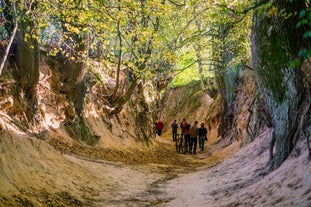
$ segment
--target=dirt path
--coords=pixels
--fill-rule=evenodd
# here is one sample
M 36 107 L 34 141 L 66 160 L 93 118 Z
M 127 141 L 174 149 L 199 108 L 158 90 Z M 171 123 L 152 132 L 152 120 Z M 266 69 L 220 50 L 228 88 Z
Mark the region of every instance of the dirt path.
M 308 156 L 306 145 L 303 140 L 298 144 L 297 151 L 292 153 L 291 157 L 279 168 L 269 173 L 264 169 L 267 162 L 269 143 L 271 132 L 268 130 L 259 137 L 253 142 L 242 148 L 236 153 L 214 167 L 208 168 L 202 168 L 199 171 L 178 176 L 177 178 L 164 183 L 161 187 L 165 193 L 165 198 L 169 201 L 160 205 L 162 207 L 173 207 L 177 206 L 181 207 L 192 206 L 204 207 L 206 206 L 229 207 L 237 206 L 242 207 L 251 207 L 274 206 L 281 207 L 285 206 L 300 207 L 311 207 L 311 179 L 310 175 L 311 169 L 310 159 Z
M 236 142 L 225 148 L 217 150 L 211 153 L 211 148 L 217 147 L 207 144 L 207 152 L 195 155 L 185 154 L 176 154 L 174 145 L 168 137 L 158 138 L 149 149 L 123 151 L 91 148 L 68 142 L 64 143 L 58 139 L 49 138 L 45 140 L 39 140 L 31 138 L 23 134 L 12 134 L 0 132 L 1 137 L 0 142 L 0 206 L 38 206 L 69 207 L 82 206 L 131 206 L 135 207 L 148 206 L 181 206 L 263 206 L 292 206 L 307 207 L 311 206 L 311 179 L 309 174 L 311 166 L 306 153 L 302 153 L 298 157 L 294 156 L 284 163 L 281 168 L 269 174 L 264 174 L 264 166 L 266 162 L 269 136 L 269 132 L 258 138 L 252 143 L 240 149 L 240 144 Z M 307 151 L 302 148 L 301 152 Z
M 164 195 L 160 185 L 174 178 L 179 174 L 188 172 L 196 166 L 202 166 L 198 159 L 190 156 L 176 153 L 173 143 L 161 139 L 154 141 L 153 145 L 143 150 L 132 150 L 124 151 L 108 149 L 92 148 L 58 138 L 55 134 L 47 135 L 44 141 L 32 138 L 25 134 L 14 134 L 0 131 L 1 138 L 0 143 L 0 206 L 54 206 L 152 206 L 170 201 Z

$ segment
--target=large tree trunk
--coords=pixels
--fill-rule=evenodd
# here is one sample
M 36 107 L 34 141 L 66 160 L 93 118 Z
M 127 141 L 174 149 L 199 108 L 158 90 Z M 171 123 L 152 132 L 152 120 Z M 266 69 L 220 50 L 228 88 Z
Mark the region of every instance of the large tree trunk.
M 61 76 L 61 80 L 63 84 L 62 89 L 61 87 L 61 92 L 65 93 L 74 106 L 76 115 L 80 118 L 82 115 L 83 110 L 85 93 L 86 89 L 85 82 L 85 76 L 86 70 L 84 66 L 84 63 L 80 62 L 76 62 L 68 60 L 63 60 L 60 67 Z
M 70 102 L 71 105 L 67 107 L 66 114 L 67 121 L 67 125 L 66 129 L 69 134 L 73 137 L 86 143 L 91 145 L 96 144 L 98 140 L 92 134 L 85 122 L 83 114 L 84 106 L 84 99 L 86 91 L 86 83 L 85 79 L 86 69 L 84 63 L 79 61 L 77 62 L 73 61 L 66 59 L 68 60 L 62 60 L 60 65 L 61 81 L 63 85 L 61 89 L 61 92 L 65 93 Z
M 304 1 L 296 1 L 292 3 L 288 1 L 276 0 L 270 8 L 278 12 L 270 15 L 266 13 L 254 13 L 252 37 L 252 47 L 253 63 L 259 88 L 263 95 L 267 108 L 269 109 L 274 127 L 274 138 L 275 142 L 271 142 L 275 147 L 275 151 L 271 158 L 274 164 L 274 168 L 279 167 L 284 160 L 288 157 L 293 148 L 293 138 L 297 128 L 299 108 L 302 102 L 302 89 L 299 84 L 300 78 L 296 70 L 288 68 L 288 63 L 298 54 L 300 45 L 302 44 L 301 39 L 302 34 L 298 32 L 295 26 L 298 21 L 295 15 L 285 19 L 281 12 L 285 8 L 287 14 L 298 12 L 304 7 Z
M 36 88 L 38 83 L 39 77 L 39 49 L 38 42 L 34 39 L 29 39 L 25 41 L 26 30 L 31 24 L 27 22 L 22 22 L 24 23 L 20 23 L 19 28 L 20 28 L 17 35 L 17 42 L 16 63 L 18 72 L 20 89 L 23 93 L 25 97 L 23 97 L 26 102 L 26 106 L 25 110 L 28 121 L 36 121 L 36 115 L 38 114 L 37 105 L 37 97 Z
M 228 36 L 229 29 L 225 26 L 221 26 L 218 33 L 219 33 L 215 42 L 217 44 L 213 48 L 213 59 L 218 60 L 218 68 L 215 68 L 215 79 L 219 90 L 219 94 L 221 97 L 223 109 L 222 107 L 222 116 L 220 124 L 218 130 L 218 134 L 224 138 L 230 136 L 230 141 L 233 136 L 231 133 L 234 120 L 234 110 L 233 106 L 234 100 L 234 93 L 236 85 L 236 80 L 239 73 L 240 69 L 235 66 L 227 67 L 228 63 L 236 56 L 235 51 L 235 47 L 234 49 L 235 42 L 231 40 L 226 40 Z
M 87 50 L 84 38 L 77 35 L 72 35 L 72 39 L 77 43 L 78 43 L 76 47 L 74 47 L 75 51 L 68 47 L 64 47 L 64 51 L 65 51 L 69 54 L 73 54 L 74 60 L 65 56 L 61 57 L 59 60 L 59 69 L 61 76 L 62 87 L 60 91 L 65 94 L 70 102 L 70 105 L 66 109 L 66 129 L 69 134 L 76 139 L 84 142 L 84 143 L 92 145 L 97 143 L 98 139 L 94 136 L 89 128 L 86 123 L 83 115 L 84 105 L 84 101 L 86 90 L 86 82 L 85 77 L 87 70 L 84 61 L 83 57 L 75 56 L 76 52 L 83 52 Z M 67 41 L 70 43 L 72 41 Z

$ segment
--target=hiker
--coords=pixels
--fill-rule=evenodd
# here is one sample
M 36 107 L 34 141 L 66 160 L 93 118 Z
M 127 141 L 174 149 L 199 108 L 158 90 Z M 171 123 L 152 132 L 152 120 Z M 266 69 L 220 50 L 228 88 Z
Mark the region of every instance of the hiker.
M 177 123 L 175 119 L 171 125 L 172 131 L 172 136 L 173 142 L 176 141 L 177 135 L 178 124 Z
M 182 134 L 183 138 L 184 136 L 185 149 L 184 153 L 188 152 L 188 148 L 190 151 L 189 146 L 190 148 L 190 136 L 189 132 L 190 128 L 190 124 L 187 123 L 185 119 L 186 118 L 184 118 L 180 125 Z
M 204 127 L 204 123 L 201 123 L 201 125 L 199 129 L 199 144 L 200 152 L 203 152 L 204 150 L 204 144 L 206 140 L 207 142 L 207 129 Z
M 182 135 L 186 127 L 187 123 L 185 118 L 184 118 L 180 125 L 181 129 L 181 130 Z
M 156 124 L 156 130 L 158 135 L 161 136 L 162 130 L 164 126 L 163 122 L 162 121 L 158 121 Z
M 197 126 L 198 122 L 199 121 L 195 121 L 193 125 L 191 126 L 190 131 L 190 154 L 196 154 L 197 141 L 198 133 L 199 135 L 199 130 Z

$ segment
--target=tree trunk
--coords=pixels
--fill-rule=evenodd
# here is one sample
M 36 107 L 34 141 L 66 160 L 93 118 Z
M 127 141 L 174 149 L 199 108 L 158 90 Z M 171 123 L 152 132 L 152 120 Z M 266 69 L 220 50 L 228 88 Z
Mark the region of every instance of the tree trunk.
M 74 105 L 75 111 L 77 116 L 80 118 L 82 115 L 84 103 L 84 98 L 86 89 L 85 82 L 85 78 L 86 70 L 83 63 L 81 62 L 77 62 L 66 60 L 61 62 L 62 63 L 60 67 L 61 76 L 61 80 L 63 84 L 62 89 L 61 87 L 61 92 L 65 93 L 69 99 Z
M 64 51 L 73 56 L 75 60 L 72 60 L 71 57 L 64 56 L 59 59 L 59 69 L 61 76 L 62 88 L 59 90 L 63 93 L 65 93 L 71 104 L 66 111 L 66 131 L 73 137 L 87 144 L 91 145 L 96 144 L 98 140 L 92 133 L 85 122 L 83 114 L 84 108 L 84 100 L 87 87 L 85 77 L 87 70 L 85 66 L 85 60 L 82 56 L 75 55 L 80 52 L 83 54 L 87 49 L 85 41 L 86 39 L 85 37 L 81 37 L 77 35 L 71 35 L 72 40 L 74 40 L 76 44 L 77 42 L 76 47 L 69 48 L 71 47 L 64 46 Z M 69 39 L 67 43 L 68 44 L 72 43 Z
M 296 70 L 288 68 L 288 63 L 298 54 L 301 41 L 302 34 L 298 32 L 295 26 L 298 21 L 295 14 L 288 18 L 284 18 L 281 13 L 285 8 L 287 14 L 298 12 L 304 7 L 304 1 L 296 1 L 290 4 L 289 1 L 275 0 L 271 8 L 277 11 L 277 14 L 268 15 L 263 12 L 254 14 L 253 20 L 252 39 L 252 47 L 253 63 L 259 88 L 261 91 L 268 109 L 269 109 L 274 127 L 275 151 L 272 157 L 275 168 L 279 167 L 284 160 L 288 157 L 293 148 L 292 140 L 297 127 L 298 113 L 300 105 L 302 102 L 302 96 L 303 92 L 299 85 L 300 78 Z
M 213 54 L 213 59 L 218 60 L 218 67 L 214 69 L 216 82 L 218 87 L 222 102 L 222 116 L 220 124 L 218 130 L 218 134 L 224 138 L 229 136 L 232 131 L 231 129 L 233 124 L 234 118 L 233 107 L 235 86 L 236 84 L 236 79 L 239 73 L 239 69 L 232 66 L 229 68 L 227 68 L 228 63 L 235 57 L 234 41 L 227 41 L 229 29 L 225 26 L 220 26 L 213 50 L 214 56 Z
M 39 121 L 35 118 L 37 114 L 37 97 L 36 88 L 38 83 L 39 77 L 39 59 L 40 59 L 38 42 L 34 39 L 30 39 L 26 41 L 25 40 L 26 31 L 27 27 L 31 26 L 29 22 L 22 22 L 19 26 L 19 30 L 17 36 L 17 42 L 16 63 L 18 72 L 20 89 L 24 94 L 24 99 L 26 102 L 26 106 L 25 110 L 28 121 Z

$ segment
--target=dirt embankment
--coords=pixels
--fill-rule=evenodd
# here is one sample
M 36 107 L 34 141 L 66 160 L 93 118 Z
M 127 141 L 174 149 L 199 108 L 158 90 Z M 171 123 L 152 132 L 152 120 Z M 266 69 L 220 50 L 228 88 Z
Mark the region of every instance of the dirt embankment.
M 219 164 L 211 168 L 203 168 L 200 171 L 185 175 L 182 175 L 175 179 L 168 181 L 162 188 L 166 199 L 171 198 L 171 200 L 160 205 L 162 207 L 173 207 L 178 206 L 182 207 L 191 206 L 196 206 L 200 207 L 211 206 L 231 207 L 235 206 L 248 207 L 258 207 L 269 206 L 281 207 L 285 206 L 296 207 L 311 207 L 311 179 L 310 175 L 311 169 L 311 164 L 305 139 L 299 140 L 296 148 L 287 160 L 283 163 L 281 167 L 271 172 L 266 168 L 267 161 L 269 157 L 269 145 L 272 132 L 272 128 L 267 128 L 251 143 L 244 146 L 235 153 L 227 157 Z M 230 149 L 234 144 L 222 150 L 225 152 L 232 152 Z M 217 157 L 217 154 L 211 156 L 211 158 Z M 207 163 L 210 159 L 206 159 Z
M 120 150 L 115 148 L 91 147 L 79 143 L 62 136 L 62 129 L 52 130 L 40 139 L 27 135 L 18 128 L 2 119 L 0 119 L 1 128 L 0 133 L 0 163 L 1 167 L 0 174 L 0 206 L 95 206 L 145 206 L 164 202 L 157 196 L 161 194 L 157 185 L 166 180 L 174 178 L 179 173 L 189 171 L 197 166 L 202 165 L 198 160 L 175 152 L 174 145 L 167 140 L 158 138 L 152 141 L 152 145 L 148 147 L 130 148 Z
M 70 109 L 70 104 L 64 97 L 53 90 L 57 81 L 51 75 L 53 70 L 43 63 L 40 72 L 40 81 L 37 90 L 42 125 L 40 129 L 41 133 L 39 137 L 35 136 L 26 128 L 27 122 L 24 118 L 19 118 L 13 104 L 4 110 L 4 115 L 0 117 L 0 195 L 0 206 L 126 206 L 143 206 L 162 202 L 157 195 L 161 193 L 158 188 L 158 183 L 174 177 L 179 173 L 188 171 L 202 164 L 196 159 L 176 153 L 171 142 L 158 139 L 150 141 L 149 146 L 136 139 L 131 115 L 129 111 L 124 110 L 119 115 L 112 117 L 106 115 L 98 103 L 102 94 L 98 93 L 96 85 L 89 89 L 91 93 L 87 93 L 85 107 L 85 119 L 88 125 L 99 140 L 97 144 L 91 147 L 78 142 L 78 138 L 70 136 L 64 125 L 75 125 L 75 117 L 71 122 L 66 119 L 66 114 Z M 11 91 L 7 91 L 5 95 L 12 96 Z M 12 117 L 19 121 L 14 123 Z
M 54 206 L 152 206 L 156 205 L 173 206 L 178 203 L 179 206 L 193 205 L 198 206 L 207 206 L 212 203 L 212 206 L 232 206 L 240 204 L 259 207 L 259 203 L 252 205 L 257 193 L 261 193 L 268 189 L 273 193 L 280 189 L 284 190 L 292 200 L 287 199 L 286 204 L 290 203 L 310 204 L 310 179 L 304 174 L 310 172 L 310 166 L 305 157 L 305 153 L 299 156 L 299 165 L 295 165 L 295 171 L 291 171 L 286 167 L 284 173 L 276 172 L 276 180 L 271 176 L 266 178 L 262 175 L 258 176 L 263 170 L 268 148 L 267 143 L 261 153 L 257 154 L 254 149 L 261 145 L 261 141 L 256 141 L 256 145 L 251 146 L 228 161 L 227 159 L 240 149 L 245 132 L 239 131 L 243 138 L 229 145 L 217 136 L 217 128 L 212 127 L 209 133 L 209 140 L 206 146 L 206 152 L 194 155 L 184 154 L 177 154 L 169 133 L 170 129 L 168 123 L 175 118 L 183 118 L 182 112 L 190 113 L 197 106 L 198 113 L 192 116 L 190 121 L 197 118 L 203 122 L 210 100 L 207 96 L 189 108 L 176 108 L 180 105 L 188 106 L 182 103 L 183 99 L 172 99 L 174 104 L 168 104 L 166 116 L 167 124 L 164 136 L 151 140 L 148 147 L 136 140 L 133 131 L 133 125 L 125 111 L 113 118 L 107 117 L 102 113 L 100 108 L 95 106 L 93 97 L 88 97 L 85 116 L 87 122 L 99 139 L 98 144 L 92 147 L 79 143 L 69 136 L 63 125 L 64 117 L 65 102 L 55 108 L 57 101 L 55 94 L 50 93 L 49 83 L 45 82 L 40 82 L 45 88 L 38 91 L 43 112 L 43 122 L 47 130 L 38 138 L 20 129 L 6 118 L 0 117 L 0 207 L 15 206 Z M 245 129 L 248 107 L 246 106 L 240 110 L 237 129 Z M 298 203 L 289 195 L 298 189 L 303 201 Z M 285 196 L 277 195 L 273 199 L 268 200 L 267 204 L 275 204 Z M 280 178 L 285 188 L 275 188 L 270 185 L 277 185 Z M 244 196 L 243 203 L 234 199 L 235 195 Z M 287 175 L 296 178 L 285 182 Z M 201 194 L 196 194 L 193 188 L 202 190 Z M 263 186 L 260 191 L 256 190 L 259 184 Z M 210 174 L 219 173 L 220 174 L 211 178 Z M 222 197 L 230 199 L 230 202 L 224 201 Z M 231 177 L 237 178 L 231 183 Z M 268 134 L 265 142 L 270 138 Z M 175 114 L 169 115 L 173 110 Z M 251 162 L 256 159 L 256 164 Z
M 77 143 L 58 141 L 47 133 L 44 140 L 30 137 L 11 125 L 1 120 L 0 141 L 0 207 L 15 206 L 106 206 L 186 206 L 190 205 L 201 206 L 259 206 L 263 203 L 267 206 L 295 206 L 308 207 L 311 203 L 311 180 L 309 174 L 311 165 L 307 155 L 304 140 L 300 140 L 299 147 L 285 163 L 281 168 L 267 174 L 264 167 L 268 158 L 269 140 L 271 136 L 271 130 L 264 133 L 252 143 L 241 148 L 238 141 L 220 150 L 211 152 L 218 140 L 209 140 L 207 144 L 207 151 L 196 155 L 184 154 L 177 154 L 169 136 L 159 137 L 153 141 L 153 145 L 146 150 L 132 150 L 122 151 L 90 148 Z

